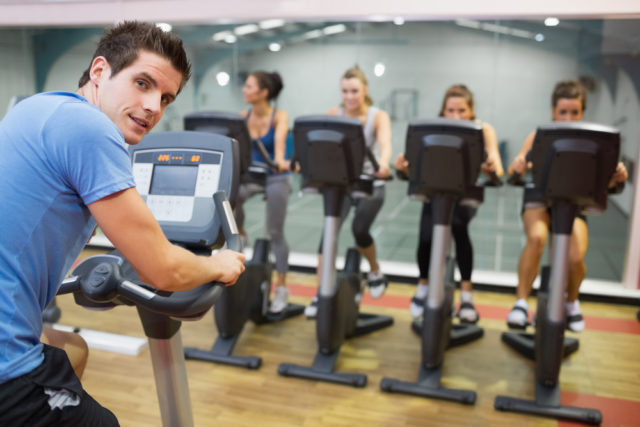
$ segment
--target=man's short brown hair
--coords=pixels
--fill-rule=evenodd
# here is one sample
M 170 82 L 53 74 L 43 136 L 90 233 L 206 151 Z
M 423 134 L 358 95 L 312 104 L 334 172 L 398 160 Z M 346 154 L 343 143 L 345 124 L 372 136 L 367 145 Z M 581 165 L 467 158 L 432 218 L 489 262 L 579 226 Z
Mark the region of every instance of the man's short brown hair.
M 170 61 L 174 68 L 182 74 L 182 79 L 178 93 L 182 89 L 190 77 L 191 68 L 181 39 L 169 32 L 165 32 L 153 24 L 135 21 L 125 21 L 112 28 L 106 30 L 97 47 L 89 66 L 83 73 L 79 81 L 79 87 L 83 86 L 90 80 L 90 69 L 94 59 L 100 56 L 105 57 L 111 69 L 111 78 L 138 59 L 139 51 L 144 50 L 160 55 Z

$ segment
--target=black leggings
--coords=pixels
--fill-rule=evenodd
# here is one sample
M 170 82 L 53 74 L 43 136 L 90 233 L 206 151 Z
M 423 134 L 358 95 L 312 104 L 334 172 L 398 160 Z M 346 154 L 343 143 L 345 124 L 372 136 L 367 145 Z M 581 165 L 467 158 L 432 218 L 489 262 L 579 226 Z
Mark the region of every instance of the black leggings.
M 468 231 L 468 224 L 475 215 L 477 209 L 474 207 L 466 206 L 456 203 L 453 214 L 452 225 L 452 233 L 455 241 L 456 257 L 462 280 L 465 281 L 470 281 L 473 265 L 473 250 Z M 417 257 L 420 274 L 420 278 L 427 279 L 429 275 L 433 222 L 431 208 L 431 203 L 424 203 L 423 205 L 420 223 L 420 228 L 419 243 L 417 251 Z

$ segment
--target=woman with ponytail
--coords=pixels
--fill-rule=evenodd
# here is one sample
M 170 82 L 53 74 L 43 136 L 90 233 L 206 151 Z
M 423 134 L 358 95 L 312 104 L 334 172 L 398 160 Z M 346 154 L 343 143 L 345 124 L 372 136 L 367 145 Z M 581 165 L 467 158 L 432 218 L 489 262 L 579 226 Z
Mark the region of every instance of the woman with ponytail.
M 240 112 L 245 118 L 251 138 L 261 140 L 279 170 L 269 173 L 264 190 L 266 199 L 266 226 L 276 260 L 277 281 L 274 298 L 271 303 L 270 312 L 279 313 L 287 306 L 289 293 L 286 284 L 286 274 L 288 270 L 289 247 L 284 235 L 284 225 L 291 186 L 289 170 L 289 161 L 285 159 L 286 140 L 288 131 L 288 115 L 284 110 L 278 109 L 271 103 L 277 99 L 283 87 L 281 76 L 276 72 L 255 71 L 247 77 L 243 90 L 245 103 L 250 104 L 250 109 Z M 235 210 L 236 220 L 241 231 L 244 221 L 243 203 L 251 196 L 262 190 L 249 185 L 240 185 Z M 262 161 L 255 149 L 252 155 L 255 160 Z
M 352 230 L 357 249 L 368 261 L 370 268 L 367 279 L 370 294 L 374 299 L 382 296 L 388 284 L 388 279 L 381 273 L 376 252 L 376 246 L 370 231 L 372 224 L 383 205 L 385 194 L 385 183 L 384 179 L 390 176 L 391 144 L 391 125 L 389 115 L 380 109 L 372 105 L 373 101 L 369 95 L 368 82 L 364 73 L 357 65 L 345 71 L 341 79 L 342 104 L 329 110 L 327 114 L 356 118 L 362 122 L 366 145 L 374 154 L 379 164 L 379 170 L 375 172 L 370 161 L 366 160 L 363 166 L 363 173 L 374 174 L 379 180 L 374 181 L 374 190 L 372 196 L 366 199 L 351 200 L 343 204 L 343 209 L 340 220 L 340 226 L 346 217 L 351 206 L 355 206 L 355 213 L 352 225 Z M 315 317 L 317 310 L 317 298 L 314 298 L 305 311 L 306 317 Z M 320 268 L 318 267 L 318 283 L 320 280 Z M 321 255 L 322 245 L 321 241 L 319 251 Z M 322 265 L 319 259 L 318 266 Z

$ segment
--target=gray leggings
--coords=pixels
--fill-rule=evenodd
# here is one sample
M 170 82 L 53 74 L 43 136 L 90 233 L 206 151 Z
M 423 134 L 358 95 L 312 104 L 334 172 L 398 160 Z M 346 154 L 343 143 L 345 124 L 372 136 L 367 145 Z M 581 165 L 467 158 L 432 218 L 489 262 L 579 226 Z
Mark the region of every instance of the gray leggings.
M 284 235 L 284 224 L 287 211 L 287 205 L 289 196 L 292 190 L 291 182 L 289 174 L 267 175 L 266 186 L 264 189 L 260 186 L 253 184 L 244 184 L 240 185 L 236 201 L 235 212 L 236 221 L 239 228 L 243 228 L 245 217 L 243 206 L 244 202 L 254 195 L 264 192 L 266 199 L 266 231 L 271 241 L 271 246 L 275 256 L 276 261 L 275 266 L 278 273 L 283 274 L 288 271 L 288 264 L 289 248 Z
M 370 229 L 384 202 L 385 194 L 385 185 L 375 187 L 371 197 L 362 199 L 353 199 L 349 196 L 345 196 L 342 206 L 338 228 L 339 231 L 353 204 L 355 207 L 355 212 L 352 224 L 352 232 L 357 246 L 361 248 L 366 248 L 375 242 L 370 233 Z M 321 237 L 318 251 L 321 255 L 322 251 L 323 241 Z

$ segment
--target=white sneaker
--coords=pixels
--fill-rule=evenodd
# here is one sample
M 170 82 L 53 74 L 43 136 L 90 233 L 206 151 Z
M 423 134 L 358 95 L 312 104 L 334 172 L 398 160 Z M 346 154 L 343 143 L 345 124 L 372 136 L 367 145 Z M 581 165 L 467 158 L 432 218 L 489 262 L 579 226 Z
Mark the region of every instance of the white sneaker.
M 385 292 L 388 285 L 388 279 L 379 271 L 375 272 L 369 272 L 367 275 L 367 282 L 369 289 L 369 293 L 372 298 L 376 299 L 381 297 Z
M 567 329 L 574 332 L 582 332 L 585 328 L 585 324 L 584 319 L 581 313 L 580 314 L 576 314 L 569 316 L 567 316 Z
M 279 313 L 283 311 L 287 307 L 288 303 L 289 291 L 286 286 L 277 286 L 275 290 L 274 298 L 271 302 L 269 311 L 272 313 Z
M 571 331 L 576 332 L 582 332 L 585 328 L 585 324 L 583 316 L 580 309 L 579 300 L 572 302 L 567 302 L 566 305 L 567 314 L 566 321 L 566 328 Z
M 317 308 L 318 300 L 317 296 L 314 296 L 311 302 L 308 306 L 305 307 L 305 312 L 304 310 L 305 315 L 308 319 L 312 319 L 316 318 L 317 314 Z
M 517 302 L 513 307 L 507 318 L 507 324 L 510 328 L 521 329 L 526 329 L 528 322 L 528 305 Z
M 412 317 L 417 319 L 423 315 L 424 309 L 428 293 L 428 285 L 418 283 L 416 292 L 411 300 L 410 307 L 410 313 Z
M 424 310 L 424 306 L 426 302 L 426 297 L 422 298 L 420 298 L 416 296 L 414 296 L 411 300 L 410 309 L 410 313 L 413 318 L 418 318 L 422 316 Z
M 460 320 L 460 321 L 464 323 L 473 324 L 477 323 L 479 319 L 479 315 L 472 302 L 462 302 L 458 311 L 457 316 Z

